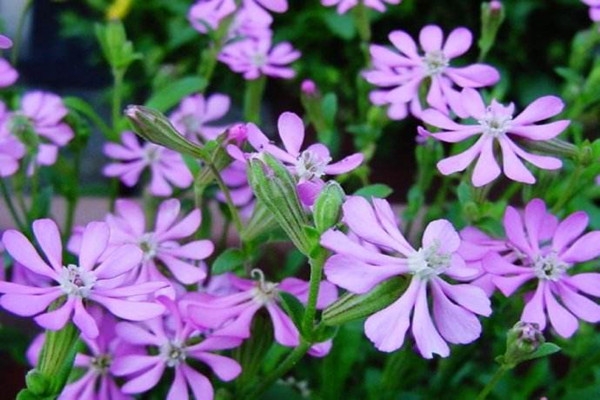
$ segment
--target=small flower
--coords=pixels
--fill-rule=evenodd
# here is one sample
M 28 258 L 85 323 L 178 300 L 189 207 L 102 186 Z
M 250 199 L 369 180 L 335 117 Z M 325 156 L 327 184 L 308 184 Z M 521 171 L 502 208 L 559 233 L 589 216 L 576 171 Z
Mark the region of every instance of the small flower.
M 418 349 L 423 357 L 431 359 L 434 353 L 444 357 L 449 355 L 448 343 L 469 343 L 480 337 L 481 325 L 475 314 L 487 316 L 491 314 L 490 301 L 481 289 L 469 284 L 451 284 L 443 277 L 464 280 L 478 272 L 467 267 L 457 251 L 460 245 L 460 237 L 448 220 L 437 220 L 429 223 L 424 232 L 421 247 L 415 250 L 406 240 L 397 228 L 393 211 L 385 200 L 374 198 L 372 206 L 365 198 L 352 196 L 343 205 L 343 220 L 349 227 L 349 234 L 330 229 L 321 237 L 321 244 L 335 253 L 326 262 L 324 271 L 327 279 L 337 285 L 354 293 L 366 293 L 385 280 L 398 275 L 406 275 L 410 281 L 404 294 L 392 304 L 367 318 L 364 332 L 379 350 L 387 352 L 395 351 L 403 345 L 406 333 L 410 327 Z M 432 298 L 431 304 L 428 298 L 428 291 Z M 430 306 L 433 312 L 433 320 L 430 312 Z
M 253 275 L 259 277 L 257 281 L 248 280 L 232 276 L 229 281 L 237 288 L 239 292 L 219 297 L 204 297 L 194 300 L 190 300 L 187 304 L 190 319 L 200 328 L 214 329 L 220 335 L 247 338 L 251 336 L 250 327 L 255 314 L 264 307 L 271 318 L 273 326 L 275 341 L 283 346 L 292 347 L 298 346 L 300 341 L 300 334 L 290 317 L 283 311 L 280 305 L 279 293 L 283 291 L 292 294 L 305 304 L 308 296 L 308 283 L 296 278 L 287 278 L 278 283 L 266 281 L 261 270 L 253 270 Z M 321 282 L 317 304 L 317 309 L 322 309 L 334 302 L 338 295 L 335 287 L 327 282 Z M 314 345 L 312 354 L 318 356 L 324 356 L 327 352 L 329 344 L 325 342 Z
M 236 10 L 236 5 L 234 0 L 199 0 L 189 9 L 187 17 L 194 29 L 203 34 L 205 34 L 212 30 L 216 30 L 222 20 Z
M 146 168 L 150 168 L 151 178 L 149 189 L 152 194 L 158 196 L 170 196 L 173 192 L 172 186 L 184 189 L 189 187 L 193 181 L 193 177 L 183 160 L 181 155 L 171 150 L 152 143 L 140 144 L 133 132 L 126 131 L 121 134 L 122 144 L 108 143 L 104 145 L 104 154 L 118 161 L 105 166 L 103 170 L 104 175 L 111 177 L 119 177 L 124 184 L 131 187 L 138 183 L 141 174 Z
M 472 176 L 472 184 L 478 187 L 495 180 L 501 173 L 494 152 L 495 141 L 500 145 L 504 174 L 509 178 L 516 181 L 530 184 L 535 183 L 535 178 L 523 163 L 522 159 L 542 169 L 554 170 L 562 167 L 562 161 L 556 158 L 529 153 L 518 146 L 514 140 L 539 141 L 552 139 L 566 129 L 571 121 L 563 120 L 542 124 L 535 123 L 555 116 L 562 111 L 564 104 L 560 98 L 553 96 L 545 96 L 537 99 L 513 119 L 514 105 L 504 106 L 493 99 L 489 106 L 485 105 L 480 94 L 472 89 L 464 89 L 461 95 L 462 104 L 469 116 L 476 120 L 476 124 L 461 125 L 453 121 L 445 115 L 434 109 L 424 110 L 421 117 L 428 124 L 444 130 L 430 135 L 437 140 L 453 143 L 462 141 L 470 137 L 480 135 L 474 145 L 462 153 L 447 158 L 438 162 L 437 166 L 442 174 L 447 175 L 464 170 L 478 157 Z
M 427 25 L 420 30 L 419 40 L 423 53 L 419 52 L 416 44 L 408 33 L 399 30 L 390 33 L 389 38 L 395 50 L 379 45 L 371 45 L 370 50 L 374 68 L 363 75 L 368 82 L 387 89 L 375 93 L 376 104 L 387 103 L 397 108 L 403 105 L 419 101 L 418 97 L 420 88 L 426 80 L 431 81 L 426 97 L 426 103 L 445 114 L 449 114 L 449 107 L 460 116 L 464 113 L 455 86 L 463 88 L 477 88 L 494 84 L 501 78 L 496 68 L 483 64 L 474 64 L 462 67 L 451 67 L 451 60 L 467 52 L 472 43 L 472 34 L 468 29 L 460 27 L 453 30 L 444 42 L 442 29 L 435 25 Z M 401 117 L 403 113 L 395 110 L 392 116 Z M 412 105 L 413 110 L 418 111 L 422 106 Z
M 224 117 L 230 109 L 230 98 L 226 95 L 216 93 L 206 98 L 202 94 L 198 94 L 186 97 L 181 102 L 178 108 L 173 112 L 169 118 L 175 128 L 185 136 L 201 143 L 209 140 L 213 140 L 227 129 L 227 125 L 220 126 L 213 123 Z
M 600 297 L 600 273 L 591 272 L 574 274 L 572 269 L 576 264 L 592 260 L 600 255 L 600 231 L 595 231 L 584 234 L 589 218 L 585 212 L 575 212 L 557 224 L 545 222 L 555 220 L 554 216 L 547 212 L 544 202 L 538 198 L 528 203 L 522 217 L 514 207 L 508 207 L 505 213 L 503 222 L 507 238 L 506 243 L 512 252 L 501 255 L 495 252 L 488 253 L 481 262 L 488 273 L 493 274 L 493 282 L 505 296 L 510 296 L 520 287 L 528 281 L 533 281 L 536 285 L 535 291 L 528 294 L 525 307 L 520 320 L 526 322 L 537 323 L 541 330 L 545 329 L 548 320 L 556 332 L 563 337 L 571 337 L 578 328 L 578 318 L 591 323 L 600 322 L 600 306 L 586 296 Z
M 22 316 L 35 316 L 35 321 L 44 328 L 52 330 L 59 330 L 71 319 L 87 338 L 96 338 L 99 334 L 98 325 L 86 309 L 89 302 L 101 305 L 120 318 L 137 321 L 153 318 L 163 312 L 164 306 L 145 300 L 139 300 L 139 296 L 150 294 L 166 285 L 159 282 L 149 282 L 133 285 L 129 285 L 119 278 L 137 266 L 142 258 L 142 252 L 134 246 L 128 245 L 120 246 L 109 251 L 109 226 L 102 222 L 93 222 L 88 224 L 83 232 L 79 262 L 63 265 L 61 237 L 56 223 L 49 219 L 41 219 L 33 222 L 33 232 L 45 258 L 44 260 L 28 239 L 20 231 L 8 230 L 3 234 L 2 239 L 7 252 L 24 267 L 55 282 L 54 286 L 33 287 L 9 282 L 0 282 L 0 293 L 5 293 L 0 300 L 0 305 L 9 311 Z M 48 310 L 49 305 L 59 299 L 65 300 L 57 309 Z
M 288 79 L 295 76 L 294 70 L 287 66 L 300 57 L 300 52 L 294 49 L 291 44 L 287 42 L 279 43 L 272 47 L 271 37 L 257 39 L 247 39 L 232 43 L 224 47 L 218 58 L 222 62 L 226 64 L 235 72 L 242 73 L 246 80 L 253 80 L 258 78 L 263 75 L 272 77 Z
M 333 164 L 328 148 L 322 144 L 316 143 L 301 151 L 305 135 L 305 130 L 302 120 L 295 113 L 285 112 L 278 118 L 278 131 L 285 150 L 283 150 L 271 143 L 255 124 L 248 124 L 248 140 L 254 149 L 266 152 L 283 162 L 298 180 L 297 189 L 300 198 L 305 205 L 312 205 L 324 185 L 323 176 L 328 175 L 336 175 L 348 172 L 358 167 L 363 162 L 363 156 L 360 152 L 353 154 Z M 239 149 L 229 146 L 228 150 L 234 158 L 244 160 Z
M 231 381 L 241 373 L 241 366 L 233 359 L 214 353 L 216 351 L 234 348 L 240 345 L 242 339 L 230 337 L 211 335 L 206 337 L 202 335 L 188 323 L 178 304 L 164 297 L 158 298 L 166 306 L 169 312 L 166 316 L 138 324 L 124 322 L 117 325 L 117 334 L 125 341 L 140 348 L 145 353 L 140 355 L 124 355 L 115 359 L 112 368 L 115 375 L 128 377 L 121 391 L 127 394 L 143 393 L 155 387 L 168 368 L 174 371 L 174 379 L 166 398 L 170 400 L 189 399 L 188 388 L 190 388 L 194 398 L 213 400 L 214 390 L 208 378 L 199 372 L 192 366 L 199 362 L 207 365 L 222 381 Z M 152 349 L 152 353 L 148 354 L 148 349 Z
M 322 5 L 327 6 L 332 6 L 337 5 L 337 12 L 340 14 L 344 14 L 350 9 L 358 5 L 360 0 L 321 0 Z M 401 0 L 364 0 L 363 4 L 367 7 L 374 9 L 380 12 L 384 12 L 386 8 L 385 7 L 385 3 L 390 4 L 400 4 Z
M 197 283 L 206 277 L 206 271 L 194 263 L 205 259 L 213 252 L 214 246 L 209 240 L 195 240 L 182 244 L 180 242 L 194 234 L 200 226 L 201 220 L 200 210 L 195 209 L 180 221 L 176 222 L 181 207 L 178 199 L 170 199 L 161 203 L 155 217 L 155 226 L 153 230 L 147 230 L 145 217 L 142 208 L 134 201 L 120 199 L 115 203 L 115 213 L 107 215 L 106 220 L 111 228 L 111 236 L 110 241 L 112 245 L 134 245 L 144 253 L 138 277 L 142 282 L 151 279 L 165 279 L 160 270 L 164 266 L 174 278 L 180 282 L 187 285 Z

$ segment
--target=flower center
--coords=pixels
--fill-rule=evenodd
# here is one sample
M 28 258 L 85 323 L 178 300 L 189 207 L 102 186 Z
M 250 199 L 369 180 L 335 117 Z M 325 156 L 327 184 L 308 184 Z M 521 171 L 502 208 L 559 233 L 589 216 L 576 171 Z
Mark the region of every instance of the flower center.
M 562 275 L 570 265 L 558 259 L 555 253 L 551 253 L 544 256 L 538 256 L 535 260 L 533 265 L 535 274 L 539 279 L 555 281 L 558 281 Z
M 69 296 L 76 296 L 84 298 L 88 298 L 96 281 L 96 277 L 89 272 L 82 270 L 78 265 L 70 264 L 67 266 L 62 268 L 59 279 L 61 289 Z
M 184 346 L 180 343 L 176 341 L 170 341 L 161 347 L 161 354 L 166 362 L 167 366 L 173 367 L 185 361 L 187 355 Z
M 264 305 L 272 301 L 276 297 L 278 292 L 277 288 L 278 284 L 271 282 L 265 280 L 264 273 L 258 269 L 254 269 L 251 271 L 251 275 L 258 278 L 257 286 L 252 290 L 253 300 L 262 305 Z
M 296 172 L 301 182 L 314 180 L 313 179 L 322 177 L 325 173 L 325 168 L 332 159 L 329 157 L 323 158 L 315 152 L 310 150 L 304 150 L 299 156 L 296 163 Z
M 191 114 L 188 114 L 183 116 L 180 120 L 180 121 L 184 127 L 185 131 L 184 134 L 185 136 L 189 136 L 194 134 L 199 131 L 199 129 L 201 125 L 201 121 L 195 116 Z
M 106 375 L 109 369 L 112 362 L 112 357 L 108 354 L 101 354 L 91 359 L 91 366 L 94 371 L 99 375 Z
M 265 54 L 259 53 L 257 53 L 252 56 L 252 60 L 253 64 L 257 67 L 263 67 L 267 62 L 267 58 Z
M 144 147 L 143 159 L 147 165 L 149 165 L 153 164 L 158 160 L 160 159 L 161 152 L 162 148 L 160 146 L 152 144 L 153 143 L 149 143 Z
M 496 138 L 504 134 L 510 127 L 512 119 L 512 115 L 500 115 L 492 111 L 490 107 L 488 107 L 484 116 L 481 120 L 478 121 L 481 126 L 482 126 L 484 134 L 491 135 Z
M 422 59 L 425 65 L 426 73 L 428 76 L 432 76 L 440 74 L 449 64 L 449 59 L 445 56 L 441 50 L 433 50 L 435 51 L 427 52 Z
M 427 280 L 432 277 L 439 275 L 445 271 L 450 265 L 451 255 L 438 252 L 439 243 L 435 243 L 426 248 L 421 248 L 415 253 L 411 254 L 408 258 L 408 267 L 411 273 L 422 280 Z
M 154 237 L 153 233 L 144 233 L 139 241 L 139 245 L 144 254 L 144 260 L 147 261 L 154 258 L 157 254 L 158 245 Z

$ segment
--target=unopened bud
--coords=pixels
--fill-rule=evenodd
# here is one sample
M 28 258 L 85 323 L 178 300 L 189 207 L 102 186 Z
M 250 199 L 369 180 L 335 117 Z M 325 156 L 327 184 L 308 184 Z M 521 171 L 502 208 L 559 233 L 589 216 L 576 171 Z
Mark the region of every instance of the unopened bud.
M 580 149 L 571 143 L 558 139 L 550 139 L 552 140 L 536 141 L 523 140 L 522 142 L 527 149 L 539 151 L 547 155 L 555 156 L 561 158 L 570 158 L 576 160 L 581 160 L 582 151 L 586 149 Z
M 501 1 L 492 1 L 488 3 L 484 2 L 481 6 L 481 36 L 478 44 L 480 51 L 480 60 L 483 60 L 495 42 L 496 35 L 505 18 L 505 11 Z
M 301 84 L 301 90 L 304 95 L 311 96 L 317 94 L 317 87 L 314 81 L 313 81 L 309 79 L 305 79 Z
M 308 254 L 313 246 L 307 235 L 304 228 L 308 225 L 307 217 L 300 203 L 296 189 L 296 183 L 286 167 L 268 153 L 261 153 L 250 158 L 248 172 L 249 182 L 256 196 L 271 212 L 275 219 L 299 250 L 304 254 Z
M 246 124 L 236 124 L 228 129 L 227 134 L 227 139 L 232 142 L 236 144 L 237 146 L 241 146 L 243 142 L 247 140 L 247 132 L 248 132 Z
M 341 207 L 345 199 L 345 193 L 337 181 L 329 181 L 321 191 L 314 204 L 313 211 L 314 226 L 320 234 L 337 224 L 339 220 L 341 212 Z

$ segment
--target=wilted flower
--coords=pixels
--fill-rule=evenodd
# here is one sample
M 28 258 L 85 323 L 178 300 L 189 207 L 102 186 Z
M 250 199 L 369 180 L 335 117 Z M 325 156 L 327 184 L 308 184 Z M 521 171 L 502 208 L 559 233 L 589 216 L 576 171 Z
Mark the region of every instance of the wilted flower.
M 474 275 L 478 271 L 467 267 L 457 251 L 462 240 L 448 220 L 435 220 L 426 227 L 422 240 L 422 246 L 417 251 L 406 240 L 397 227 L 393 211 L 385 200 L 374 198 L 372 206 L 366 199 L 355 196 L 348 199 L 343 206 L 343 220 L 349 227 L 349 234 L 336 230 L 329 230 L 321 237 L 321 244 L 335 253 L 326 262 L 324 271 L 328 280 L 354 293 L 367 293 L 380 283 L 394 276 L 405 275 L 410 279 L 407 289 L 401 297 L 389 306 L 368 317 L 365 323 L 365 333 L 379 350 L 388 352 L 395 351 L 403 345 L 406 333 L 410 327 L 418 349 L 424 358 L 432 358 L 434 353 L 444 357 L 449 355 L 448 343 L 471 343 L 481 335 L 481 325 L 475 314 L 487 316 L 491 314 L 490 301 L 480 288 L 469 284 L 451 284 L 444 277 L 463 280 Z M 433 310 L 433 320 L 429 308 Z
M 538 98 L 513 119 L 514 105 L 504 106 L 493 99 L 489 106 L 485 105 L 480 94 L 472 89 L 464 89 L 460 98 L 468 116 L 476 120 L 476 124 L 458 124 L 436 109 L 424 110 L 421 116 L 424 122 L 444 130 L 430 135 L 440 141 L 455 143 L 473 136 L 480 135 L 473 146 L 463 152 L 439 161 L 437 166 L 441 173 L 445 175 L 464 170 L 477 158 L 472 177 L 473 186 L 482 186 L 496 179 L 501 173 L 494 152 L 494 144 L 498 142 L 502 154 L 504 175 L 515 181 L 531 184 L 535 182 L 535 178 L 523 163 L 522 159 L 542 169 L 554 170 L 562 167 L 562 161 L 556 158 L 529 153 L 518 146 L 514 140 L 519 139 L 526 141 L 539 141 L 552 139 L 566 129 L 571 121 L 563 120 L 542 124 L 535 123 L 553 117 L 562 111 L 564 104 L 560 98 L 553 96 L 546 96 Z

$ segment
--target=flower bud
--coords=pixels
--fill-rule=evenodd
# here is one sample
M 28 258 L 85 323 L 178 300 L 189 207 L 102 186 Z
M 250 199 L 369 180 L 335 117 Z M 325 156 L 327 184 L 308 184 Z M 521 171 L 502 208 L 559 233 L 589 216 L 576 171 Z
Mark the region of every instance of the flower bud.
M 176 130 L 168 119 L 160 112 L 147 107 L 136 105 L 130 105 L 125 109 L 125 114 L 130 120 L 134 130 L 138 135 L 151 142 L 168 148 L 180 153 L 189 155 L 193 157 L 205 160 L 207 156 L 202 148 L 185 138 Z
M 317 86 L 316 86 L 315 82 L 309 79 L 305 79 L 301 84 L 301 90 L 303 95 L 309 96 L 313 96 L 317 94 L 318 92 Z
M 558 139 L 550 139 L 552 140 L 538 141 L 523 140 L 522 142 L 526 148 L 544 153 L 546 155 L 555 156 L 561 158 L 567 158 L 576 159 L 580 158 L 581 154 L 585 149 L 581 150 L 576 146 L 571 143 Z
M 545 341 L 537 323 L 529 323 L 520 321 L 508 331 L 507 338 L 507 344 L 506 351 L 503 357 L 503 364 L 510 366 L 514 366 L 526 360 L 530 359 L 530 357 Z
M 495 41 L 496 35 L 505 18 L 505 10 L 500 1 L 495 0 L 488 3 L 482 3 L 481 8 L 481 36 L 478 44 L 480 51 L 480 60 L 482 60 L 492 47 Z
M 249 182 L 256 196 L 273 215 L 275 219 L 300 251 L 307 255 L 313 246 L 304 229 L 309 224 L 297 194 L 295 181 L 285 166 L 268 153 L 261 153 L 250 158 L 248 172 Z
M 32 393 L 41 397 L 49 392 L 50 384 L 49 380 L 41 373 L 36 369 L 32 369 L 27 373 L 25 378 L 27 389 Z
M 337 181 L 329 181 L 321 191 L 314 204 L 313 211 L 313 216 L 314 224 L 318 232 L 322 233 L 337 224 L 339 220 L 341 212 L 341 207 L 345 198 L 345 193 Z

